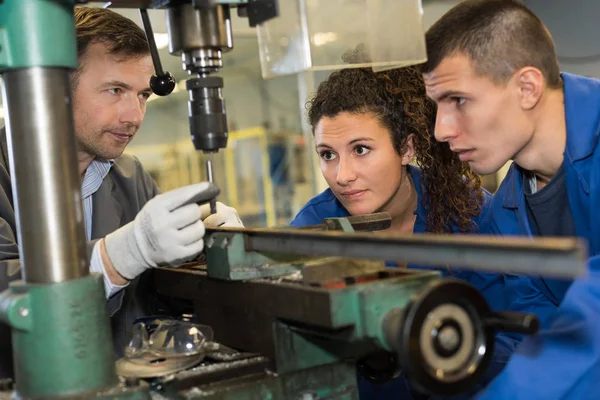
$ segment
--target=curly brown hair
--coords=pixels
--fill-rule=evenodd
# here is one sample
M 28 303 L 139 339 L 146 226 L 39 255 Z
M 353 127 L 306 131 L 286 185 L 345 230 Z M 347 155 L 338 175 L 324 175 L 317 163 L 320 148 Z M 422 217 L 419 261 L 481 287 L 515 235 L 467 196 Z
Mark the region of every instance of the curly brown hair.
M 332 73 L 329 78 L 320 84 L 316 94 L 307 104 L 309 122 L 314 129 L 322 117 L 332 118 L 343 112 L 363 114 L 368 112 L 378 118 L 381 124 L 389 129 L 393 143 L 398 154 L 403 155 L 409 134 L 413 134 L 413 144 L 416 156 L 416 162 L 422 172 L 421 184 L 423 195 L 421 203 L 428 212 L 426 227 L 428 232 L 439 233 L 458 231 L 465 233 L 471 233 L 479 230 L 473 220 L 481 212 L 484 196 L 480 177 L 471 170 L 467 163 L 461 162 L 456 154 L 451 151 L 447 143 L 437 142 L 433 135 L 435 124 L 436 104 L 427 97 L 423 80 L 418 67 L 408 67 L 379 72 L 375 72 L 370 68 L 357 68 L 343 69 Z

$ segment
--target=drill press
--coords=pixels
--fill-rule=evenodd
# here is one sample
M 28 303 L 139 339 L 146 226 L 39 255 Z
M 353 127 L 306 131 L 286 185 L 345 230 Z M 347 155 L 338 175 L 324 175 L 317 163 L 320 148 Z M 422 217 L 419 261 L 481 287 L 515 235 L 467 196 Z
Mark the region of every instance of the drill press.
M 213 75 L 223 66 L 222 55 L 233 48 L 230 5 L 225 3 L 218 4 L 214 1 L 197 1 L 189 2 L 163 1 L 160 6 L 166 8 L 167 24 L 170 53 L 181 57 L 183 69 L 191 76 L 186 82 L 186 88 L 189 94 L 188 109 L 191 139 L 196 150 L 204 152 L 206 159 L 206 177 L 209 182 L 214 183 L 213 155 L 227 146 L 228 132 L 225 104 L 223 97 L 223 78 Z M 171 74 L 163 72 L 154 39 L 150 22 L 145 9 L 141 9 L 140 12 L 150 47 L 156 72 L 151 81 L 151 87 L 154 93 L 162 96 L 170 94 L 176 85 Z M 249 22 L 253 26 L 275 16 L 277 12 L 277 1 L 264 1 L 237 8 L 243 11 L 250 7 Z M 216 200 L 211 199 L 211 213 L 216 213 Z M 257 5 L 262 7 L 257 11 Z

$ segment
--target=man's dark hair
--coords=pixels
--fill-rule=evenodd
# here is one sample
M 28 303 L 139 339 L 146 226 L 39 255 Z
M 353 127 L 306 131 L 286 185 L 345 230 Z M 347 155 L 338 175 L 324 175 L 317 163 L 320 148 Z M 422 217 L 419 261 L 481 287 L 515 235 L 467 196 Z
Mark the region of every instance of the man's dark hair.
M 141 57 L 149 54 L 149 48 L 145 33 L 138 25 L 131 20 L 109 9 L 92 7 L 78 7 L 74 9 L 74 14 L 76 27 L 77 47 L 77 52 L 79 63 L 78 70 L 72 74 L 72 88 L 76 87 L 79 75 L 84 67 L 82 60 L 91 44 L 100 43 L 106 45 L 109 53 L 119 56 L 130 57 Z
M 541 70 L 549 88 L 557 88 L 561 86 L 560 72 L 554 45 L 551 35 L 538 17 L 520 2 L 513 0 L 465 0 L 451 9 L 426 32 L 428 60 L 422 68 L 423 73 L 430 72 L 437 68 L 444 59 L 456 55 L 465 55 L 473 62 L 476 73 L 489 78 L 496 83 L 503 84 L 520 68 L 531 66 Z

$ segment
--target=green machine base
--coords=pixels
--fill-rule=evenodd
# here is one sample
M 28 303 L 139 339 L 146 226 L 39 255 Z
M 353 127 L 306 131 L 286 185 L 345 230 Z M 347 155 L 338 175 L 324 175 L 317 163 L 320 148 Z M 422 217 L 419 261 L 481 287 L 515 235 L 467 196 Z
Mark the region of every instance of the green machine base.
M 126 395 L 120 390 L 118 397 L 111 390 L 119 385 L 115 369 L 109 320 L 106 309 L 102 276 L 96 274 L 79 279 L 59 283 L 43 285 L 25 284 L 21 281 L 13 283 L 8 290 L 0 294 L 0 321 L 7 323 L 12 327 L 13 359 L 15 369 L 16 395 L 23 398 L 85 398 L 102 397 L 101 391 L 109 391 L 110 398 L 118 398 Z

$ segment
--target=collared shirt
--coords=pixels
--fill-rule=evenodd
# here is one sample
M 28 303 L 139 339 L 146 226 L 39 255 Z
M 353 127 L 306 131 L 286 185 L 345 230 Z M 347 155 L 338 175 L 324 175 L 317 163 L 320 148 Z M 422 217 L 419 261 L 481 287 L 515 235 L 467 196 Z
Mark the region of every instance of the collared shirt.
M 81 192 L 83 204 L 86 236 L 86 240 L 91 240 L 92 225 L 93 205 L 92 195 L 99 189 L 104 179 L 109 172 L 114 162 L 113 160 L 104 161 L 96 159 L 94 159 L 85 171 L 85 174 L 83 179 Z
M 91 240 L 92 231 L 93 209 L 93 194 L 97 192 L 114 163 L 114 160 L 103 161 L 98 159 L 94 159 L 87 168 L 84 175 L 81 192 L 83 204 L 86 240 Z M 128 285 L 116 285 L 112 283 L 106 272 L 102 259 L 98 242 L 94 247 L 92 254 L 90 265 L 90 272 L 95 273 L 102 273 L 104 278 L 105 292 L 107 299 Z

